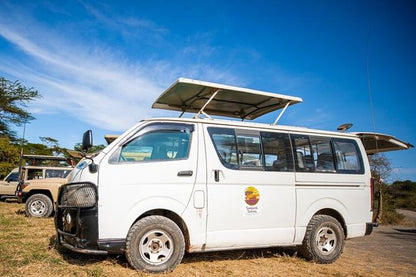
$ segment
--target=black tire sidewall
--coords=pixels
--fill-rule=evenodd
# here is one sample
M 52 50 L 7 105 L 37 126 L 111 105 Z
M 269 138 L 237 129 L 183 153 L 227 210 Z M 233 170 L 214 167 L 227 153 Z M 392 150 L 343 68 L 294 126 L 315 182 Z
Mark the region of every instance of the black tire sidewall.
M 335 261 L 341 254 L 343 250 L 344 242 L 344 236 L 341 225 L 333 217 L 327 216 L 321 218 L 319 222 L 313 226 L 312 231 L 309 235 L 310 235 L 309 242 L 310 240 L 311 244 L 310 248 L 312 253 L 313 258 L 316 262 L 323 263 L 331 263 Z M 337 240 L 335 249 L 331 253 L 327 255 L 323 254 L 319 250 L 316 245 L 315 239 L 318 232 L 322 227 L 327 227 L 334 231 Z
M 172 271 L 182 260 L 184 253 L 185 244 L 182 232 L 178 226 L 170 219 L 160 216 L 149 216 L 139 221 L 131 228 L 126 241 L 126 255 L 130 265 L 136 269 L 147 272 L 159 273 Z M 159 265 L 153 265 L 146 262 L 141 256 L 139 249 L 140 241 L 145 234 L 153 230 L 160 230 L 166 233 L 171 238 L 173 245 L 173 253 L 167 261 Z
M 52 202 L 48 196 L 41 194 L 35 194 L 31 196 L 30 196 L 26 202 L 25 207 L 25 211 L 28 217 L 48 217 L 52 214 L 53 210 L 53 207 Z M 44 203 L 46 211 L 42 215 L 32 214 L 32 213 L 30 209 L 31 204 L 35 201 L 40 201 Z

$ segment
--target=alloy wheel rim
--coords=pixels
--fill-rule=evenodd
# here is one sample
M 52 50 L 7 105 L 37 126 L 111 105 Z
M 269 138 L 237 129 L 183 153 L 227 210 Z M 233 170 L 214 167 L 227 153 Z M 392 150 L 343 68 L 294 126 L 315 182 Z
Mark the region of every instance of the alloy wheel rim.
M 141 238 L 139 246 L 139 251 L 142 258 L 144 260 L 148 263 L 154 265 L 158 265 L 162 264 L 168 260 L 172 255 L 174 246 L 173 241 L 169 234 L 161 230 L 153 230 L 148 232 Z
M 337 245 L 337 238 L 335 233 L 333 229 L 328 227 L 324 227 L 320 228 L 316 235 L 315 240 L 315 244 L 320 253 L 327 255 L 331 254 L 333 252 Z

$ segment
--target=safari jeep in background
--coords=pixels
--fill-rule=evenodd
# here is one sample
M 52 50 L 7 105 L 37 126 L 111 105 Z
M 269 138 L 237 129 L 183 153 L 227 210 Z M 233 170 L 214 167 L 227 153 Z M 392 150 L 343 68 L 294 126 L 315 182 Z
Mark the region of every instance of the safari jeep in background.
M 28 163 L 22 166 L 21 171 L 21 176 L 20 181 L 28 183 L 29 181 L 36 180 L 42 180 L 52 178 L 65 178 L 71 170 L 73 168 L 64 168 L 61 166 L 56 166 L 63 162 L 67 161 L 67 159 L 63 157 L 50 156 L 42 155 L 23 155 L 22 158 Z M 3 181 L 0 181 L 0 199 L 11 198 L 16 198 L 16 190 L 18 189 L 19 179 L 19 168 L 15 168 L 7 175 Z M 52 165 L 45 165 L 40 161 L 54 161 Z
M 47 217 L 51 215 L 54 209 L 53 203 L 56 203 L 59 187 L 66 182 L 66 178 L 72 170 L 67 158 L 63 157 L 42 155 L 24 155 L 23 157 L 27 162 L 29 164 L 35 164 L 22 166 L 22 180 L 20 185 L 15 186 L 13 194 L 17 197 L 18 201 L 25 204 L 25 211 L 28 217 Z M 52 166 L 47 165 L 48 163 Z
M 150 272 L 172 271 L 181 261 L 185 251 L 198 252 L 245 248 L 284 246 L 299 246 L 300 252 L 306 259 L 322 263 L 331 263 L 339 257 L 344 247 L 344 240 L 369 235 L 372 231 L 372 183 L 366 151 L 374 153 L 387 150 L 408 149 L 411 145 L 391 137 L 384 143 L 382 135 L 367 133 L 360 134 L 333 132 L 277 125 L 278 120 L 288 106 L 301 102 L 300 98 L 187 79 L 179 79 L 156 100 L 152 107 L 187 112 L 196 112 L 195 118 L 169 118 L 144 120 L 121 135 L 97 155 L 81 162 L 75 167 L 68 184 L 61 186 L 55 216 L 58 244 L 77 252 L 92 254 L 125 253 L 132 268 Z M 212 119 L 210 114 L 246 120 L 255 118 L 278 109 L 283 109 L 273 124 L 262 124 Z M 82 143 L 84 150 L 92 146 L 92 133 L 88 130 L 84 135 Z M 372 142 L 363 144 L 362 140 L 378 141 L 376 150 Z

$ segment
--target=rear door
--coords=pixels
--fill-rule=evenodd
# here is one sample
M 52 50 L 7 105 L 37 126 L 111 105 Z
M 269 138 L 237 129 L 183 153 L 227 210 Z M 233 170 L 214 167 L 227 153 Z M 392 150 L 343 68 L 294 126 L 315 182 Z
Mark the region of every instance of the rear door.
M 361 140 L 363 144 L 367 154 L 374 154 L 388 151 L 403 150 L 409 149 L 413 147 L 411 144 L 400 140 L 392 136 L 384 134 L 367 132 L 358 132 L 360 133 L 355 133 Z

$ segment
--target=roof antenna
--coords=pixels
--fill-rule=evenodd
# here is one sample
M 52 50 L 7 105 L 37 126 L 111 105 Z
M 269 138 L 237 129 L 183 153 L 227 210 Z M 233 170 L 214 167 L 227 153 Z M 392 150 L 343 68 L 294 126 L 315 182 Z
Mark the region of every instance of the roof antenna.
M 369 57 L 370 41 L 370 36 L 371 28 L 368 32 L 367 41 L 367 46 L 366 61 L 366 65 L 368 90 L 369 94 L 370 106 L 371 118 L 373 126 L 373 132 L 376 133 L 376 127 L 374 115 L 374 110 L 373 106 L 372 93 L 370 75 Z M 378 151 L 378 142 L 376 138 L 375 142 L 376 146 L 376 154 Z
M 341 125 L 336 129 L 339 131 L 344 133 L 345 132 L 353 126 L 353 124 L 351 123 L 346 123 Z

